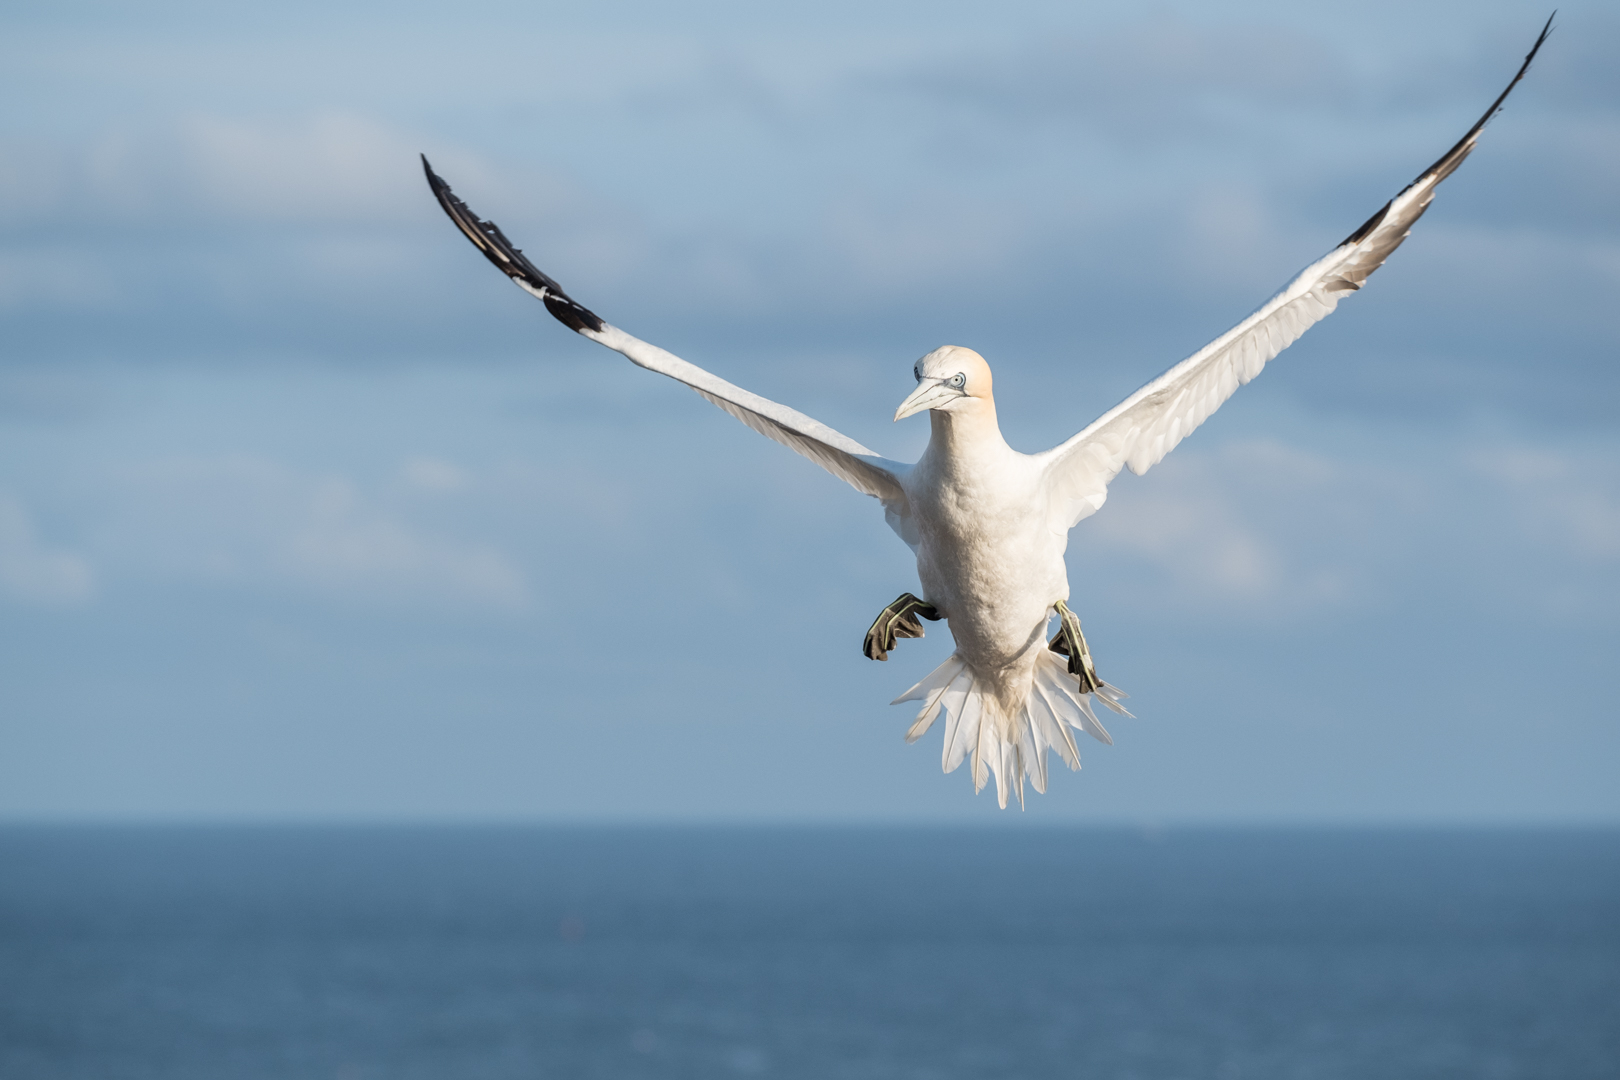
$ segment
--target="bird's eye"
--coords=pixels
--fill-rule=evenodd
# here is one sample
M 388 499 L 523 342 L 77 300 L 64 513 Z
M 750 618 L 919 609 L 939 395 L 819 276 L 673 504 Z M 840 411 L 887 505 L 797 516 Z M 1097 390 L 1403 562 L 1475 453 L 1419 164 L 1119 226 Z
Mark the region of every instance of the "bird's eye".
M 921 366 L 919 365 L 914 368 L 914 377 L 919 383 L 923 377 Z
M 965 385 L 966 379 L 965 373 L 958 372 L 948 380 L 948 385 L 955 389 L 962 389 Z

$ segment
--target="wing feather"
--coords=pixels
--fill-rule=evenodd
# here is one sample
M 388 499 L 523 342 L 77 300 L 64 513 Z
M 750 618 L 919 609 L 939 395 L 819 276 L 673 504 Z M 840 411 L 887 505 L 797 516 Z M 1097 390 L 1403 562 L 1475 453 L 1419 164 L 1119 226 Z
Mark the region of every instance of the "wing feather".
M 1063 533 L 1103 506 L 1108 485 L 1123 467 L 1142 475 L 1217 410 L 1240 387 L 1256 377 L 1267 363 L 1335 308 L 1342 297 L 1360 289 L 1366 280 L 1399 246 L 1428 207 L 1438 184 L 1451 174 L 1472 151 L 1482 130 L 1526 72 L 1553 27 L 1550 18 L 1510 83 L 1468 132 L 1444 155 L 1333 250 L 1309 267 L 1246 319 L 1190 357 L 1139 389 L 1070 440 L 1043 454 L 1051 529 Z
M 804 456 L 863 493 L 881 500 L 890 526 L 913 548 L 919 542 L 901 480 L 912 466 L 882 458 L 858 442 L 793 409 L 750 392 L 608 323 L 568 296 L 557 282 L 539 270 L 493 223 L 480 219 L 433 170 L 423 155 L 424 172 L 435 197 L 452 221 L 485 256 L 523 289 L 541 300 L 554 317 L 581 335 L 618 352 L 637 365 L 679 381 L 754 430 Z

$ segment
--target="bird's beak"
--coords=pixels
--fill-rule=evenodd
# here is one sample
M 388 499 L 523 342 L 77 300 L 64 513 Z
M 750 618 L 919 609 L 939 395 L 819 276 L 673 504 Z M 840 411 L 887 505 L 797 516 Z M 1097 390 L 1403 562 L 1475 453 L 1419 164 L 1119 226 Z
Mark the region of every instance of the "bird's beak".
M 946 386 L 944 380 L 936 379 L 925 379 L 900 405 L 893 418 L 896 422 L 919 412 L 935 408 L 962 395 L 960 391 Z

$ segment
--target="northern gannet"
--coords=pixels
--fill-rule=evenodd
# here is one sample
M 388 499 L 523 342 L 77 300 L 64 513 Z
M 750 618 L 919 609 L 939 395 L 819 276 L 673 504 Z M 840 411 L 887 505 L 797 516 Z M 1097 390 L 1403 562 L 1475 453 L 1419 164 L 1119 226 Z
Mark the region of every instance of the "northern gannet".
M 975 792 L 994 774 L 1000 806 L 1015 792 L 1021 806 L 1026 775 L 1039 793 L 1046 791 L 1048 749 L 1076 770 L 1081 762 L 1071 727 L 1111 744 L 1091 705 L 1092 697 L 1124 716 L 1123 693 L 1098 677 L 1077 617 L 1066 607 L 1069 591 L 1064 555 L 1069 530 L 1103 506 L 1110 481 L 1126 466 L 1139 476 L 1161 460 L 1268 362 L 1362 285 L 1400 244 L 1431 202 L 1436 188 L 1470 154 L 1481 131 L 1523 76 L 1551 29 L 1550 18 L 1512 81 L 1461 140 L 1325 257 L 1310 265 L 1248 318 L 1138 390 L 1072 438 L 1045 452 L 1027 456 L 1010 448 L 998 429 L 989 364 L 972 349 L 947 345 L 926 354 L 913 365 L 916 388 L 895 410 L 895 422 L 926 410 L 932 423 L 928 447 L 915 465 L 891 461 L 806 415 L 751 393 L 609 324 L 571 298 L 514 246 L 494 223 L 479 219 L 422 158 L 427 181 L 443 209 L 485 256 L 571 329 L 648 369 L 676 379 L 755 430 L 787 446 L 882 503 L 888 524 L 915 553 L 922 596 L 906 593 L 882 610 L 862 641 L 865 655 L 883 661 L 899 637 L 922 637 L 921 618 L 946 621 L 957 646 L 950 658 L 894 702 L 924 702 L 905 739 L 914 743 L 942 715 L 947 718 L 941 767 L 948 773 L 969 759 Z M 1060 626 L 1049 642 L 1045 631 L 1054 615 Z

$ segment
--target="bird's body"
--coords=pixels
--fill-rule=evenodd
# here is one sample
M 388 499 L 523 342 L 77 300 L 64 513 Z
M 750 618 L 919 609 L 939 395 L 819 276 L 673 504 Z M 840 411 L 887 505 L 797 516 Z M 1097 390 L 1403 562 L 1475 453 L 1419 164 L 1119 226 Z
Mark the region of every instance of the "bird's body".
M 1014 791 L 1022 803 L 1024 778 L 1044 792 L 1048 750 L 1076 769 L 1080 760 L 1071 729 L 1111 742 L 1091 707 L 1094 701 L 1123 714 L 1122 693 L 1096 676 L 1078 620 L 1066 607 L 1069 591 L 1064 555 L 1069 529 L 1104 505 L 1109 482 L 1125 467 L 1140 475 L 1157 463 L 1268 362 L 1361 285 L 1403 241 L 1443 181 L 1473 149 L 1479 133 L 1526 71 L 1550 29 L 1550 21 L 1511 83 L 1466 135 L 1372 218 L 1238 325 L 1137 391 L 1068 441 L 1041 454 L 1025 455 L 1007 446 L 998 426 L 989 365 L 973 350 L 949 345 L 926 354 L 913 367 L 918 387 L 899 407 L 895 420 L 927 409 L 932 422 L 928 447 L 914 466 L 891 461 L 805 415 L 741 389 L 607 323 L 569 297 L 488 222 L 478 219 L 424 163 L 430 185 L 446 212 L 487 257 L 570 328 L 645 367 L 683 382 L 720 408 L 882 502 L 888 523 L 915 552 L 922 598 L 906 594 L 882 612 L 863 646 L 868 656 L 884 660 L 896 636 L 922 636 L 916 616 L 946 619 L 957 650 L 927 678 L 898 699 L 924 702 L 906 738 L 914 742 L 942 715 L 947 719 L 942 762 L 947 772 L 970 759 L 976 790 L 995 775 L 1001 806 Z M 1045 635 L 1053 615 L 1059 616 L 1059 634 L 1049 643 Z
M 1047 646 L 1045 631 L 1054 602 L 1069 599 L 1064 553 L 1068 534 L 1047 529 L 1042 472 L 1038 460 L 1010 448 L 999 431 L 993 399 L 967 398 L 968 408 L 930 411 L 931 433 L 926 451 L 902 480 L 918 535 L 916 554 L 923 599 L 946 618 L 959 656 L 985 685 L 987 696 L 1006 712 L 1015 713 L 1026 700 L 1037 654 Z M 988 365 L 967 349 L 952 349 L 967 362 L 977 361 L 988 378 Z
M 923 599 L 944 616 L 956 646 L 955 654 L 974 681 L 974 692 L 981 697 L 985 733 L 999 744 L 1017 744 L 1022 712 L 1031 698 L 1038 662 L 1049 655 L 1046 633 L 1054 602 L 1069 599 L 1064 553 L 1067 537 L 1047 531 L 1041 518 L 1040 471 L 1029 457 L 1009 448 L 993 425 L 970 433 L 950 418 L 934 417 L 931 443 L 906 483 L 918 529 L 917 568 Z
M 1038 634 L 1054 601 L 1068 599 L 1062 539 L 1041 527 L 1039 472 L 1028 457 L 1008 448 L 995 427 L 969 433 L 957 418 L 933 417 L 933 433 L 927 452 L 903 482 L 918 529 L 917 567 L 923 598 L 944 615 L 964 656 L 983 676 L 1012 664 L 1046 639 Z
M 918 462 L 897 477 L 909 509 L 909 541 L 915 550 L 923 601 L 947 622 L 957 650 L 942 666 L 900 700 L 923 699 L 924 708 L 907 739 L 917 739 L 942 711 L 948 718 L 942 762 L 947 770 L 971 758 L 977 786 L 993 773 L 1002 802 L 1029 775 L 1039 791 L 1046 788 L 1045 752 L 1052 749 L 1076 768 L 1080 757 L 1067 728 L 1072 726 L 1110 742 L 1081 687 L 1049 648 L 1045 633 L 1051 616 L 1070 596 L 1064 557 L 1068 528 L 1052 528 L 1051 485 L 1043 459 L 1013 451 L 999 432 L 989 365 L 971 349 L 948 346 L 933 351 L 916 363 L 918 389 L 897 411 L 897 419 L 927 407 L 931 423 L 930 442 Z M 1118 690 L 1103 683 L 1094 693 L 1103 704 L 1120 712 Z

